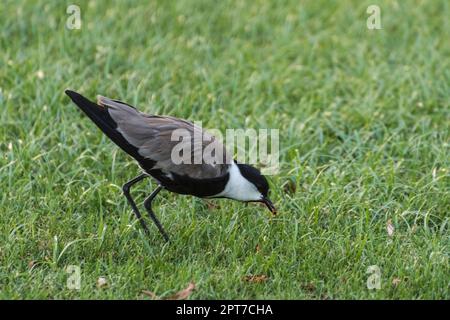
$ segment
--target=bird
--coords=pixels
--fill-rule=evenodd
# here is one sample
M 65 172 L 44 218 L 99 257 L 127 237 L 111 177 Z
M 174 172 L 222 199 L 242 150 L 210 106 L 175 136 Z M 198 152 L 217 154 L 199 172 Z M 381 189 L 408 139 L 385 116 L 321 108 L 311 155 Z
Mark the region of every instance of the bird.
M 149 234 L 149 229 L 130 192 L 132 186 L 148 177 L 154 178 L 158 186 L 144 201 L 144 207 L 161 234 L 165 241 L 169 242 L 169 236 L 154 213 L 152 206 L 152 202 L 162 189 L 178 194 L 194 196 L 200 198 L 225 198 L 245 202 L 260 202 L 265 204 L 272 214 L 276 216 L 277 210 L 269 198 L 270 187 L 266 178 L 258 169 L 250 165 L 239 162 L 233 159 L 219 140 L 190 121 L 170 116 L 148 114 L 141 112 L 135 107 L 127 103 L 98 95 L 96 103 L 73 90 L 65 90 L 66 95 L 94 122 L 97 127 L 119 147 L 135 160 L 142 170 L 141 174 L 127 182 L 122 186 L 122 191 L 137 219 L 146 233 Z M 172 135 L 177 129 L 188 133 L 192 137 L 200 132 L 209 139 L 204 139 L 215 143 L 218 157 L 222 151 L 222 157 L 215 163 L 188 161 L 181 162 L 173 160 L 173 149 L 180 140 L 173 141 Z M 195 150 L 204 150 L 207 144 L 202 140 L 200 144 L 194 145 L 193 138 L 182 140 L 194 147 L 190 148 L 191 154 L 186 155 L 191 161 L 195 154 Z

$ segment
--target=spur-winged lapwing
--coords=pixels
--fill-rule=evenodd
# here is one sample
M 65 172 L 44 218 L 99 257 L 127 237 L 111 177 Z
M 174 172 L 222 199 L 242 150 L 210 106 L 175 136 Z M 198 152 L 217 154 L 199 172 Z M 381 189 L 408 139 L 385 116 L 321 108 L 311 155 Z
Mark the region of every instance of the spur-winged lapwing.
M 148 229 L 130 193 L 131 186 L 149 176 L 153 177 L 159 185 L 144 201 L 144 207 L 166 241 L 170 239 L 153 212 L 151 204 L 156 195 L 163 189 L 180 194 L 191 195 L 203 198 L 227 198 L 245 202 L 263 202 L 269 209 L 275 215 L 277 210 L 268 198 L 269 186 L 265 177 L 255 168 L 249 165 L 238 163 L 232 159 L 228 161 L 224 160 L 219 163 L 207 163 L 203 161 L 191 163 L 176 163 L 172 159 L 172 149 L 180 140 L 171 141 L 174 130 L 183 129 L 194 137 L 201 128 L 188 121 L 169 116 L 148 115 L 141 112 L 131 105 L 120 101 L 98 96 L 97 104 L 75 92 L 67 90 L 65 92 L 80 109 L 118 146 L 135 159 L 143 170 L 142 174 L 124 184 L 122 190 L 137 218 L 147 233 Z M 228 159 L 225 148 L 211 134 L 208 139 L 201 139 L 200 147 L 204 148 L 214 140 L 225 155 L 222 159 Z M 194 155 L 195 145 L 190 150 Z

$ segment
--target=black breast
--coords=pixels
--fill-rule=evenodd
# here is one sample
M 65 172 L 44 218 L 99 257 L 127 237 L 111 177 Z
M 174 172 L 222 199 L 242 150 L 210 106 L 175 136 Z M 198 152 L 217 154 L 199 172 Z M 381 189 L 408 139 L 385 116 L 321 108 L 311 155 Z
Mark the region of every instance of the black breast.
M 140 163 L 145 172 L 149 174 L 159 182 L 163 187 L 172 192 L 180 194 L 191 195 L 198 197 L 210 197 L 218 194 L 223 191 L 229 179 L 229 173 L 219 177 L 204 179 L 198 179 L 192 178 L 186 175 L 179 175 L 173 172 L 169 177 L 159 169 L 152 169 L 154 163 L 150 166 Z

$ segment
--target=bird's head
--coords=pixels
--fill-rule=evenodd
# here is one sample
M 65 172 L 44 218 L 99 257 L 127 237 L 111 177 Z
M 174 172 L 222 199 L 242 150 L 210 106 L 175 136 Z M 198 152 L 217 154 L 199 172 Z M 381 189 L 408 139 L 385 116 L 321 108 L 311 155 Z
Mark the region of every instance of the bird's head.
M 268 196 L 270 188 L 266 178 L 262 175 L 260 171 L 250 165 L 244 164 L 236 163 L 237 169 L 238 167 L 240 177 L 236 177 L 237 173 L 231 172 L 231 179 L 243 179 L 237 189 L 237 193 L 235 199 L 247 202 L 259 202 L 264 203 L 267 207 L 274 215 L 277 213 L 276 209 L 270 200 Z M 235 175 L 233 178 L 233 174 Z

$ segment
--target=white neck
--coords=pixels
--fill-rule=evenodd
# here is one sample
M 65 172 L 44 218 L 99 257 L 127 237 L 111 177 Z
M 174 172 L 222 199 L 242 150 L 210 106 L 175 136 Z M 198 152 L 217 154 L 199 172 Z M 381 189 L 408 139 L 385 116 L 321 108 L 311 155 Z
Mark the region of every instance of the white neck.
M 229 173 L 229 179 L 223 191 L 213 197 L 220 197 L 220 196 L 229 198 L 241 201 L 256 201 L 262 199 L 262 195 L 253 184 L 244 177 L 242 175 L 238 167 L 234 161 L 233 161 L 230 166 L 228 173 Z

